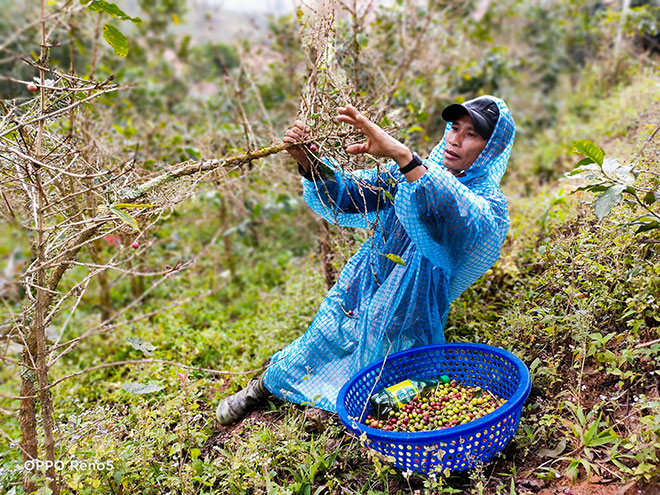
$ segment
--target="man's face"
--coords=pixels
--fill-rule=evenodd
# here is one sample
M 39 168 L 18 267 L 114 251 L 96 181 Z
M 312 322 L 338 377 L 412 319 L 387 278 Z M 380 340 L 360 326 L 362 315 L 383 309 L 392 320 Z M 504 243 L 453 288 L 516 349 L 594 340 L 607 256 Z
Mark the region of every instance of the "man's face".
M 443 160 L 443 164 L 453 175 L 458 176 L 464 175 L 464 171 L 468 169 L 477 158 L 487 143 L 487 140 L 477 133 L 473 126 L 472 119 L 467 114 L 454 121 L 446 136 Z

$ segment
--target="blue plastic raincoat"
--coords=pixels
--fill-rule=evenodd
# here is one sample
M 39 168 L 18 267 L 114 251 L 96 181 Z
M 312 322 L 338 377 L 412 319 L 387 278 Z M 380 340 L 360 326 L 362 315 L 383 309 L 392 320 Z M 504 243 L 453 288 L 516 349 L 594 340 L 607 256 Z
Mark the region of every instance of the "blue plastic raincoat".
M 479 156 L 461 178 L 453 175 L 443 166 L 444 142 L 451 123 L 447 125 L 443 139 L 432 151 L 425 164 L 429 168 L 421 178 L 409 183 L 393 161 L 380 168 L 347 173 L 329 162 L 335 177 L 313 181 L 303 178 L 304 199 L 315 212 L 331 223 L 347 227 L 375 228 L 375 233 L 349 260 L 323 302 L 308 330 L 294 342 L 274 355 L 264 377 L 264 383 L 271 392 L 282 399 L 335 412 L 337 395 L 344 383 L 363 367 L 389 354 L 417 346 L 445 342 L 444 331 L 450 303 L 493 265 L 498 258 L 509 226 L 507 201 L 499 188 L 513 145 L 515 128 L 509 109 L 502 100 L 489 96 L 499 107 L 500 115 L 490 139 Z M 388 254 L 401 257 L 403 265 L 388 258 Z

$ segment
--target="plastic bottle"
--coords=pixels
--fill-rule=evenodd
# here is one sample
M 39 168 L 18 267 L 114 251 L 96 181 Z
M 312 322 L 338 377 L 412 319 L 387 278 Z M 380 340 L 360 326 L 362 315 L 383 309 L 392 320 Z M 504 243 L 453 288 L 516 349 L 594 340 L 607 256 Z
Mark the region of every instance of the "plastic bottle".
M 372 408 L 371 415 L 380 419 L 388 415 L 390 411 L 400 409 L 415 397 L 423 395 L 437 385 L 438 380 L 424 379 L 408 379 L 386 388 L 371 396 L 370 401 Z

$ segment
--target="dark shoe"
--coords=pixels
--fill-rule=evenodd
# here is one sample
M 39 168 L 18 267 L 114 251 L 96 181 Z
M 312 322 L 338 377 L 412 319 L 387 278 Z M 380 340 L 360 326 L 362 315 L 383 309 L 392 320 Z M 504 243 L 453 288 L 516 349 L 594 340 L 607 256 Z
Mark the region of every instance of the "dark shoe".
M 271 394 L 264 385 L 262 376 L 250 381 L 246 387 L 240 391 L 227 397 L 221 401 L 216 410 L 216 418 L 221 425 L 228 425 L 238 421 L 248 414 L 255 407 L 265 402 Z

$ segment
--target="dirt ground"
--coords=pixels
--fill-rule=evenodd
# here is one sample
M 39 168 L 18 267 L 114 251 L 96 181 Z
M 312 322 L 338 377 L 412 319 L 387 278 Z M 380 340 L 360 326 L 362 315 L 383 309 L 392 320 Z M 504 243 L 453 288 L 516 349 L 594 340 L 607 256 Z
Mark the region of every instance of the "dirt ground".
M 599 482 L 587 481 L 583 481 L 571 486 L 558 486 L 550 488 L 545 488 L 535 492 L 529 492 L 538 495 L 660 495 L 660 487 L 657 485 L 642 485 L 635 483 L 631 483 L 623 485 L 612 483 L 604 484 Z

